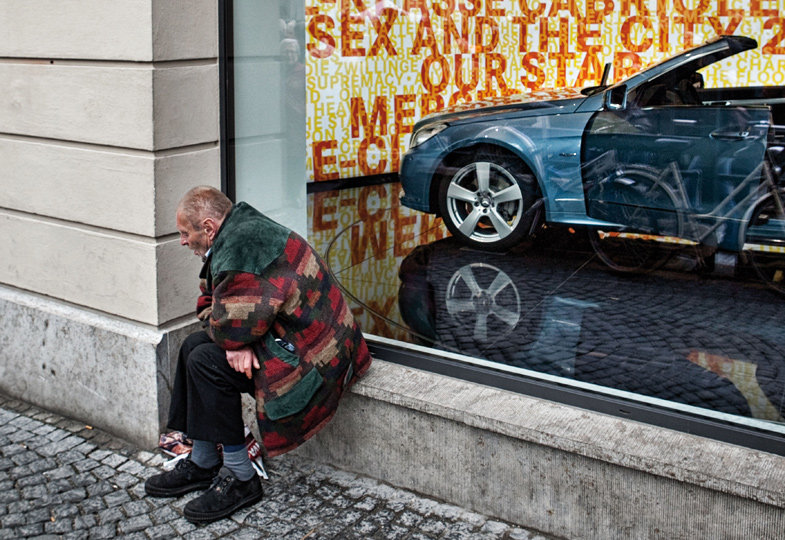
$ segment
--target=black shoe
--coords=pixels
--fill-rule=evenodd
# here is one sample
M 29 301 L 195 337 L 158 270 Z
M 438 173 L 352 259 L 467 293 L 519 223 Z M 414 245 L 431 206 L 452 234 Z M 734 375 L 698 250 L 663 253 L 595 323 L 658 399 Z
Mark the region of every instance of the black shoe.
M 189 457 L 179 461 L 173 470 L 150 477 L 145 483 L 145 490 L 148 495 L 155 497 L 174 497 L 194 491 L 205 489 L 209 487 L 221 468 L 220 464 L 207 469 L 196 466 Z
M 263 495 L 261 482 L 255 473 L 251 479 L 244 481 L 237 479 L 228 469 L 223 468 L 211 487 L 201 495 L 187 503 L 184 508 L 184 515 L 187 520 L 194 523 L 208 523 L 228 516 L 240 509 L 251 505 L 259 501 Z

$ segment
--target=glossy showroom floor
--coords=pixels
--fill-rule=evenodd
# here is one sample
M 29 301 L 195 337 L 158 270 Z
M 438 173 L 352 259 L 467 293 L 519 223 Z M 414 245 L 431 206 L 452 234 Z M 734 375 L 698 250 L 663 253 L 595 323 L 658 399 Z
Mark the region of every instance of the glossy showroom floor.
M 731 258 L 718 259 L 714 273 L 700 274 L 690 253 L 677 254 L 663 269 L 643 275 L 616 275 L 595 257 L 584 231 L 561 228 L 546 228 L 534 241 L 506 253 L 487 253 L 463 248 L 446 235 L 438 219 L 400 207 L 397 200 L 397 183 L 319 194 L 312 203 L 312 231 L 334 274 L 352 297 L 354 309 L 366 333 L 492 362 L 499 370 L 526 375 L 532 372 L 569 379 L 572 383 L 618 395 L 635 394 L 676 403 L 712 414 L 741 416 L 781 430 L 785 412 L 785 326 L 782 321 L 785 299 L 759 281 L 754 274 Z

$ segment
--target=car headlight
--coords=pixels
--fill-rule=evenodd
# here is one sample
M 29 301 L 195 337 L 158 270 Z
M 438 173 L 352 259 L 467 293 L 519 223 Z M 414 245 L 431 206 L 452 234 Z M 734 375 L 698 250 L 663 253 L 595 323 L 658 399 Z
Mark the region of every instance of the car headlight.
M 432 124 L 422 128 L 413 134 L 410 143 L 410 148 L 413 148 L 425 142 L 432 137 L 447 128 L 447 124 Z

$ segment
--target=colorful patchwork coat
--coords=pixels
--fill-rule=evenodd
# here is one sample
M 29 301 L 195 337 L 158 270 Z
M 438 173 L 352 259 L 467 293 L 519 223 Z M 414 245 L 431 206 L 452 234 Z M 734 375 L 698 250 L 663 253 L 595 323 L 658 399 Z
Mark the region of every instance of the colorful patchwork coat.
M 333 416 L 343 391 L 369 368 L 371 359 L 366 343 L 345 299 L 321 258 L 303 238 L 268 218 L 249 205 L 241 202 L 233 207 L 213 241 L 209 256 L 202 270 L 202 294 L 197 302 L 197 315 L 205 324 L 207 332 L 218 345 L 229 351 L 251 345 L 262 367 L 254 372 L 258 423 L 267 456 L 275 456 L 295 448 L 320 430 Z M 293 345 L 294 353 L 288 350 L 274 339 L 281 338 Z

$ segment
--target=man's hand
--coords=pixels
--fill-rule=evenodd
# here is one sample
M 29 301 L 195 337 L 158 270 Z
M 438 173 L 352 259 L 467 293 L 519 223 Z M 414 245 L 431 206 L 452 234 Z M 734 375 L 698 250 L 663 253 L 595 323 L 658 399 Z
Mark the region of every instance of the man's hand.
M 252 378 L 252 368 L 259 369 L 260 365 L 256 356 L 250 347 L 245 347 L 237 350 L 227 350 L 226 353 L 227 361 L 234 370 L 245 374 L 249 379 Z

